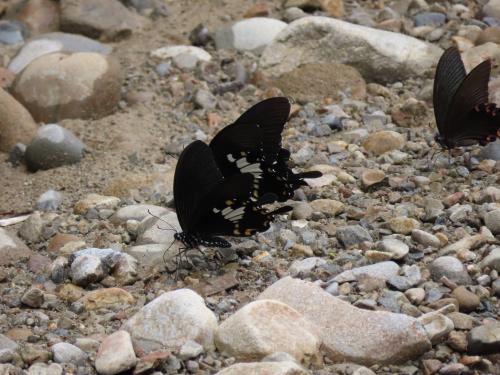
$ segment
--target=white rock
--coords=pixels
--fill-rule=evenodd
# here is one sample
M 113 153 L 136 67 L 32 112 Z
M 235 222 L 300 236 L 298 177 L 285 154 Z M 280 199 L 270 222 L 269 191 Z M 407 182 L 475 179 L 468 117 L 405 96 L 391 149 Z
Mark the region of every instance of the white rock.
M 329 294 L 317 285 L 300 280 L 285 277 L 267 288 L 258 298 L 279 300 L 300 312 L 311 322 L 319 327 L 324 350 L 329 358 L 337 362 L 353 362 L 366 365 L 379 364 L 391 364 L 404 362 L 410 359 L 415 359 L 431 348 L 425 329 L 416 319 L 406 315 L 390 313 L 383 311 L 370 311 L 357 308 Z
M 130 205 L 118 209 L 115 213 L 110 219 L 113 223 L 122 224 L 129 220 L 135 220 L 140 221 L 153 215 L 157 216 L 161 216 L 168 213 L 169 211 L 167 208 L 159 206 L 147 204 L 136 204 Z
M 216 373 L 215 375 L 310 375 L 310 373 L 295 363 L 284 361 L 282 362 L 272 362 L 250 363 L 238 363 L 231 366 Z
M 241 51 L 251 51 L 255 53 L 260 54 L 266 46 L 270 44 L 274 39 L 287 25 L 286 23 L 272 18 L 255 17 L 239 21 L 228 27 L 222 28 L 216 31 L 215 40 L 217 49 L 235 49 Z
M 409 251 L 409 246 L 407 245 L 403 242 L 394 238 L 386 238 L 382 240 L 381 245 L 383 251 L 391 253 L 393 259 L 401 259 L 407 255 Z
M 424 327 L 425 331 L 426 331 L 430 341 L 434 344 L 438 343 L 444 339 L 454 328 L 454 324 L 452 320 L 444 315 L 437 312 L 430 312 L 419 317 L 418 320 Z
M 68 343 L 62 342 L 56 344 L 52 346 L 53 358 L 56 363 L 71 363 L 76 365 L 80 365 L 84 364 L 87 358 L 87 354 L 77 347 Z
M 28 375 L 63 375 L 63 369 L 61 365 L 57 363 L 53 363 L 49 365 L 44 363 L 35 363 L 29 367 L 28 371 Z M 6 375 L 8 375 L 11 373 L 6 373 Z M 3 374 L 2 372 L 0 371 Z
M 104 339 L 100 346 L 96 357 L 95 366 L 99 374 L 108 375 L 114 375 L 130 369 L 136 365 L 137 361 L 129 333 L 125 331 L 117 331 Z
M 345 271 L 341 273 L 334 278 L 335 281 L 340 283 L 358 280 L 362 276 L 366 275 L 370 277 L 384 280 L 388 280 L 390 277 L 398 275 L 400 268 L 395 262 L 390 261 L 386 261 L 366 266 L 354 268 L 354 269 Z
M 260 62 L 263 71 L 272 76 L 279 76 L 305 63 L 322 63 L 334 61 L 353 66 L 368 80 L 383 81 L 392 81 L 401 80 L 411 77 L 420 77 L 434 65 L 442 54 L 442 50 L 438 47 L 399 33 L 390 32 L 353 24 L 332 18 L 311 16 L 303 18 L 293 22 L 277 36 L 275 40 L 264 50 Z
M 173 59 L 174 63 L 180 68 L 185 69 L 191 69 L 195 68 L 199 61 L 209 62 L 212 58 L 211 55 L 203 49 L 198 47 L 186 45 L 176 45 L 174 46 L 169 46 L 160 48 L 155 50 L 151 52 L 151 56 L 161 59 Z
M 500 234 L 500 209 L 497 209 L 486 213 L 485 218 L 484 217 L 486 227 L 494 234 Z
M 189 340 L 195 341 L 202 345 L 205 350 L 212 350 L 214 346 L 213 338 L 217 325 L 217 320 L 213 312 L 205 306 L 203 298 L 191 290 L 187 289 L 179 289 L 161 295 L 146 305 L 123 325 L 123 329 L 130 332 L 135 346 L 146 352 L 149 352 L 162 349 L 177 350 Z
M 321 344 L 318 328 L 304 318 L 304 316 L 292 308 L 281 302 L 269 300 L 258 300 L 246 305 L 221 324 L 216 333 L 215 340 L 217 348 L 221 351 L 242 361 L 255 361 L 275 352 L 285 352 L 293 356 L 299 362 L 307 366 L 321 363 L 321 356 L 319 350 Z
M 63 49 L 63 45 L 60 41 L 44 39 L 29 41 L 12 60 L 9 65 L 8 68 L 16 74 L 20 72 L 30 63 L 37 58 L 46 54 L 60 51 Z
M 204 350 L 202 346 L 196 342 L 192 340 L 187 340 L 182 346 L 179 351 L 179 358 L 183 360 L 194 358 L 198 356 L 204 352 Z
M 92 255 L 83 255 L 76 258 L 71 265 L 70 275 L 74 284 L 82 286 L 85 286 L 91 283 L 99 282 L 101 280 L 106 276 L 103 265 L 99 257 Z
M 437 237 L 432 234 L 419 229 L 413 229 L 411 235 L 412 240 L 425 246 L 433 247 L 438 249 L 441 245 L 441 243 Z
M 305 259 L 299 260 L 295 260 L 290 266 L 288 272 L 290 276 L 294 277 L 300 274 L 305 274 L 311 271 L 315 268 L 319 266 L 328 263 L 324 259 L 317 257 L 310 257 Z

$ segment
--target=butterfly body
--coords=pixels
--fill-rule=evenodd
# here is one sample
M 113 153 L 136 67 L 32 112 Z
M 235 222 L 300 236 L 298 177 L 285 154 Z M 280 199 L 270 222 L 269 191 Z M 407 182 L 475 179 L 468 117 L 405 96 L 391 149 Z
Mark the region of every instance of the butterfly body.
M 446 149 L 452 149 L 457 147 L 473 145 L 478 143 L 483 145 L 494 140 L 500 136 L 500 112 L 494 103 L 489 103 L 488 85 L 491 69 L 491 61 L 487 60 L 478 65 L 467 74 L 459 52 L 456 48 L 452 47 L 445 51 L 439 61 L 434 82 L 433 95 L 434 110 L 438 132 L 435 137 L 435 141 L 442 147 Z

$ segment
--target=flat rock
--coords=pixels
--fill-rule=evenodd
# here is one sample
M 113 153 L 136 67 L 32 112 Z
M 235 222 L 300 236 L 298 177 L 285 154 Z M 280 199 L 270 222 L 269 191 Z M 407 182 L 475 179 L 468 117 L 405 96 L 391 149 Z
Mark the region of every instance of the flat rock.
M 52 346 L 52 350 L 54 361 L 57 363 L 71 363 L 75 365 L 80 365 L 84 364 L 87 358 L 87 354 L 79 348 L 71 344 L 65 342 L 61 342 L 56 344 Z
M 405 315 L 379 311 L 371 311 L 359 309 L 333 296 L 314 284 L 299 280 L 286 277 L 267 288 L 258 298 L 263 299 L 274 299 L 287 304 L 301 313 L 310 321 L 319 327 L 323 344 L 323 348 L 332 360 L 340 362 L 347 361 L 366 365 L 381 364 L 394 364 L 417 358 L 431 347 L 424 328 L 416 319 Z
M 130 332 L 135 346 L 146 352 L 150 352 L 161 349 L 178 350 L 186 341 L 191 340 L 198 342 L 207 350 L 212 350 L 214 346 L 214 334 L 217 327 L 217 321 L 215 315 L 205 305 L 202 297 L 189 289 L 179 289 L 161 295 L 146 305 L 123 325 L 123 329 Z
M 229 26 L 218 29 L 215 34 L 215 41 L 217 49 L 235 49 L 241 51 L 250 51 L 259 54 L 264 50 L 287 25 L 286 23 L 272 18 L 256 17 L 239 21 Z
M 382 170 L 376 169 L 367 169 L 362 172 L 361 177 L 361 181 L 364 188 L 370 188 L 382 183 L 386 178 L 386 174 Z
M 432 234 L 419 229 L 414 229 L 411 233 L 411 237 L 413 241 L 429 247 L 438 248 L 442 245 L 440 241 L 437 237 Z
M 261 58 L 260 64 L 264 72 L 271 76 L 279 76 L 296 68 L 301 65 L 309 63 L 327 63 L 336 62 L 345 64 L 355 67 L 363 76 L 368 81 L 392 82 L 396 80 L 403 80 L 410 77 L 420 77 L 436 63 L 443 51 L 439 48 L 405 35 L 366 27 L 331 18 L 314 16 L 301 18 L 291 24 L 279 34 L 276 38 L 264 51 Z
M 103 308 L 110 309 L 127 305 L 131 305 L 135 303 L 135 299 L 130 293 L 123 289 L 114 287 L 110 288 L 99 289 L 92 291 L 88 293 L 79 300 L 80 303 L 82 303 L 87 311 L 99 309 Z
M 37 126 L 29 112 L 18 101 L 2 88 L 0 88 L 0 107 L 3 109 L 0 112 L 0 150 L 7 153 L 10 152 L 17 143 L 21 143 L 25 144 L 29 143 L 36 132 Z
M 202 48 L 193 46 L 185 45 L 175 45 L 173 46 L 162 47 L 151 52 L 151 56 L 160 59 L 172 59 L 177 66 L 182 69 L 193 69 L 197 66 L 198 62 L 208 62 L 212 60 L 212 56 Z
M 24 305 L 29 306 L 33 308 L 37 308 L 41 307 L 44 301 L 44 294 L 42 290 L 38 288 L 34 287 L 31 287 L 25 292 L 21 298 L 21 301 Z
M 339 201 L 331 199 L 317 199 L 309 203 L 314 211 L 322 212 L 324 214 L 328 216 L 333 217 L 343 212 L 344 208 L 344 204 Z
M 381 241 L 380 246 L 383 251 L 391 254 L 391 259 L 401 259 L 405 257 L 409 252 L 409 246 L 403 242 L 397 239 L 393 238 L 385 238 Z
M 74 284 L 81 286 L 85 286 L 89 284 L 101 281 L 106 275 L 103 264 L 98 256 L 92 255 L 83 255 L 78 257 L 72 262 L 71 267 L 70 275 L 72 280 Z
M 479 266 L 483 269 L 487 267 L 491 268 L 489 269 L 494 269 L 498 272 L 500 272 L 500 247 L 495 247 L 497 248 L 492 249 L 490 253 L 479 263 Z
M 338 63 L 332 62 L 330 63 L 307 63 L 295 68 L 289 72 L 285 73 L 275 80 L 272 81 L 272 85 L 280 89 L 287 97 L 292 97 L 299 102 L 307 102 L 329 98 L 340 99 L 343 93 L 361 100 L 366 96 L 366 84 L 363 78 L 357 70 L 350 66 Z
M 2 334 L 0 334 L 0 350 L 7 350 L 5 349 L 13 350 L 17 350 L 18 348 L 18 344 L 14 341 L 8 337 Z
M 99 374 L 108 375 L 112 375 L 120 373 L 132 368 L 136 365 L 137 361 L 129 332 L 120 330 L 106 337 L 102 342 L 97 353 L 95 364 L 96 369 Z
M 480 300 L 478 296 L 472 292 L 468 290 L 465 286 L 459 286 L 454 289 L 452 293 L 451 292 L 452 297 L 456 298 L 458 302 L 460 311 L 467 313 L 475 311 L 480 305 Z
M 6 230 L 0 227 L 0 266 L 14 265 L 21 261 L 27 260 L 32 254 L 31 250 L 16 236 L 10 233 Z
M 104 2 L 97 0 L 87 0 L 83 2 L 76 0 L 62 0 L 60 3 L 61 10 L 60 21 L 62 31 L 78 33 L 97 39 L 103 35 L 107 37 L 116 35 L 121 36 L 125 36 L 144 27 L 148 22 L 145 18 L 129 10 L 119 0 L 108 0 Z
M 99 42 L 83 36 L 75 34 L 58 32 L 54 32 L 41 35 L 29 41 L 25 44 L 11 61 L 8 66 L 10 70 L 16 73 L 20 72 L 33 61 L 41 56 L 56 52 L 93 52 L 107 55 L 111 52 L 111 48 Z
M 56 124 L 48 124 L 39 128 L 35 136 L 27 147 L 25 157 L 26 162 L 30 170 L 35 171 L 41 169 L 45 170 L 55 168 L 64 165 L 74 164 L 80 161 L 83 157 L 85 146 L 72 132 Z
M 461 284 L 468 285 L 472 283 L 472 281 L 465 267 L 457 258 L 450 256 L 445 256 L 436 258 L 433 262 L 429 264 L 428 269 L 430 270 L 433 280 L 438 281 L 444 276 L 445 276 L 450 280 L 458 284 L 463 285 Z
M 400 268 L 395 262 L 387 261 L 365 266 L 354 268 L 350 270 L 345 271 L 336 276 L 335 276 L 334 280 L 340 283 L 354 281 L 358 281 L 361 277 L 366 276 L 379 279 L 386 280 L 393 276 L 398 275 Z
M 497 139 L 495 142 L 492 142 L 486 145 L 486 146 L 482 148 L 479 155 L 481 159 L 486 159 L 498 161 L 500 160 L 500 140 Z
M 403 136 L 399 133 L 392 131 L 380 131 L 371 134 L 365 139 L 362 145 L 365 150 L 375 155 L 381 155 L 387 152 L 394 150 L 398 150 L 402 148 L 406 142 Z
M 486 214 L 484 218 L 485 224 L 488 229 L 494 234 L 500 234 L 500 209 L 496 209 L 487 213 Z
M 119 64 L 114 58 L 97 53 L 89 52 L 65 53 L 56 52 L 39 57 L 28 65 L 18 76 L 13 86 L 13 94 L 30 112 L 36 121 L 45 122 L 55 122 L 67 118 L 100 118 L 113 112 L 121 98 L 122 72 Z
M 349 247 L 360 244 L 362 242 L 367 241 L 371 242 L 372 238 L 369 232 L 364 228 L 359 225 L 350 225 L 352 226 L 347 226 L 339 228 L 337 230 L 336 236 L 343 245 L 348 248 Z
M 310 375 L 310 372 L 307 371 L 294 362 L 290 361 L 284 361 L 282 362 L 268 362 L 246 363 L 238 363 L 230 366 L 216 373 L 215 375 L 286 375 Z
M 64 375 L 63 368 L 60 364 L 56 363 L 47 364 L 43 363 L 34 363 L 29 367 L 28 371 L 28 375 Z M 7 375 L 12 375 L 9 373 L 7 373 Z M 1 369 L 0 372 L 1 374 Z
M 97 210 L 104 209 L 113 209 L 119 205 L 121 199 L 113 196 L 105 196 L 97 194 L 89 194 L 84 198 L 80 200 L 75 204 L 74 209 L 75 214 L 83 215 L 87 213 L 87 211 L 93 208 Z
M 289 353 L 299 362 L 307 366 L 313 364 L 317 365 L 322 362 L 319 350 L 321 343 L 318 329 L 307 320 L 297 311 L 281 302 L 269 300 L 260 300 L 249 303 L 223 322 L 216 331 L 215 340 L 218 350 L 246 362 L 260 360 L 266 356 L 277 351 Z
M 411 233 L 414 229 L 418 229 L 420 226 L 420 222 L 412 218 L 404 217 L 403 216 L 392 218 L 389 222 L 389 228 L 395 233 L 407 235 Z
M 165 214 L 161 215 L 159 219 L 154 217 L 146 217 L 139 225 L 136 244 L 138 245 L 155 243 L 158 244 L 170 244 L 174 242 L 174 236 L 175 232 L 171 230 L 172 228 L 179 232 L 181 231 L 177 216 L 175 212 L 170 211 Z
M 498 321 L 494 322 L 474 328 L 469 332 L 468 339 L 468 354 L 477 354 L 481 355 L 499 353 L 500 351 L 500 324 Z

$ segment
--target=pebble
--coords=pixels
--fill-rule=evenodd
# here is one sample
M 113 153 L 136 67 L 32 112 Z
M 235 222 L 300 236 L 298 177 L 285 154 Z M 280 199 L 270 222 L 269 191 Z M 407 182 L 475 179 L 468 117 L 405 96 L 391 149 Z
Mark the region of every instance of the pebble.
M 172 59 L 174 63 L 177 67 L 181 69 L 192 70 L 197 66 L 199 62 L 208 62 L 212 60 L 212 56 L 202 48 L 193 46 L 183 45 L 176 45 L 174 46 L 162 47 L 151 52 L 151 56 L 163 60 Z
M 458 331 L 452 331 L 449 335 L 446 343 L 452 348 L 460 352 L 464 352 L 467 351 L 467 337 L 466 333 Z
M 416 305 L 420 305 L 423 301 L 425 297 L 425 289 L 421 288 L 410 288 L 405 291 L 405 295 L 410 301 L 411 302 Z
M 419 76 L 433 64 L 438 59 L 442 52 L 439 48 L 405 35 L 365 27 L 327 17 L 306 17 L 298 20 L 284 30 L 275 41 L 264 50 L 260 62 L 262 69 L 269 75 L 278 76 L 304 63 L 314 61 L 318 63 L 337 61 L 349 65 L 354 65 L 367 81 L 387 81 L 392 82 L 412 76 Z M 321 31 L 322 38 L 318 44 L 318 39 L 312 36 Z M 286 57 L 292 54 L 303 58 L 290 59 Z M 390 46 L 399 45 L 398 51 Z M 408 60 L 409 55 L 414 57 Z
M 35 363 L 29 367 L 28 371 L 28 375 L 63 375 L 64 373 L 63 368 L 60 364 L 56 363 L 47 364 L 43 363 Z M 7 375 L 11 375 L 8 372 Z
M 428 268 L 434 281 L 438 281 L 444 276 L 450 280 L 458 284 L 463 285 L 468 285 L 472 282 L 470 277 L 465 267 L 457 258 L 450 256 L 444 256 L 436 258 L 432 263 L 430 263 Z
M 2 334 L 0 334 L 0 350 L 17 350 L 19 346 L 18 345 L 15 341 L 12 340 L 8 337 Z
M 114 287 L 112 288 L 105 288 L 92 291 L 87 293 L 83 296 L 77 301 L 84 305 L 86 311 L 101 309 L 111 309 L 122 306 L 127 305 L 133 305 L 135 301 L 134 297 L 130 293 L 123 289 Z
M 382 251 L 390 253 L 392 259 L 401 259 L 405 257 L 409 252 L 409 246 L 403 242 L 394 238 L 385 238 L 380 242 L 380 246 Z
M 31 62 L 19 75 L 16 80 L 12 91 L 14 95 L 30 112 L 35 120 L 46 123 L 55 122 L 68 118 L 100 118 L 113 112 L 116 108 L 121 97 L 122 74 L 120 65 L 114 58 L 97 53 L 89 52 L 63 53 L 57 52 L 44 55 Z
M 351 361 L 367 365 L 403 362 L 411 358 L 417 358 L 431 347 L 423 328 L 417 324 L 415 319 L 405 315 L 379 311 L 375 312 L 359 309 L 329 294 L 316 285 L 289 277 L 285 277 L 269 287 L 260 295 L 259 299 L 272 299 L 285 303 L 304 315 L 308 320 L 320 327 L 320 337 L 323 342 L 323 348 L 329 357 L 338 361 Z
M 28 144 L 36 132 L 37 126 L 29 112 L 15 99 L 8 92 L 1 88 L 0 89 L 0 107 L 3 109 L 0 112 L 0 134 L 3 134 L 0 138 L 0 151 L 7 153 L 11 151 L 18 143 Z
M 500 323 L 496 321 L 497 322 L 493 322 L 473 328 L 468 335 L 468 354 L 476 354 L 481 355 L 497 353 L 500 351 Z
M 98 0 L 87 0 L 84 4 L 77 0 L 62 0 L 61 4 L 60 21 L 62 31 L 80 33 L 92 38 L 98 39 L 99 37 L 112 40 L 114 36 L 126 36 L 144 27 L 148 24 L 147 20 L 138 14 L 131 11 L 118 0 L 110 0 L 103 3 Z
M 434 344 L 441 342 L 454 328 L 453 321 L 444 315 L 436 311 L 432 311 L 419 317 L 418 320 L 423 326 L 427 334 L 430 341 Z
M 98 210 L 103 209 L 113 209 L 117 207 L 120 202 L 119 198 L 111 196 L 105 196 L 97 194 L 89 194 L 84 198 L 75 203 L 74 208 L 74 213 L 80 215 L 85 215 L 90 209 L 94 209 Z
M 32 254 L 31 250 L 23 243 L 23 241 L 13 234 L 2 228 L 0 228 L 0 266 L 15 265 L 22 261 L 26 261 Z
M 41 195 L 38 199 L 36 203 L 36 208 L 41 211 L 53 211 L 57 210 L 63 201 L 63 196 L 60 192 L 53 190 L 48 190 Z
M 338 239 L 343 245 L 343 246 L 347 248 L 352 246 L 357 245 L 365 241 L 373 242 L 373 240 L 369 232 L 364 228 L 359 225 L 352 225 L 338 228 L 336 235 Z
M 411 233 L 414 230 L 420 228 L 420 222 L 412 218 L 404 217 L 394 217 L 389 222 L 389 226 L 391 230 L 395 233 L 407 235 Z
M 65 342 L 61 342 L 56 344 L 52 346 L 52 350 L 54 361 L 57 363 L 71 363 L 77 365 L 83 365 L 87 359 L 87 355 L 79 348 L 71 344 Z
M 486 214 L 484 218 L 485 224 L 488 229 L 494 234 L 500 234 L 500 209 L 496 209 L 487 213 Z
M 489 143 L 489 144 L 482 148 L 482 149 L 479 155 L 482 159 L 492 160 L 499 161 L 500 159 L 500 140 L 497 140 L 497 141 Z
M 492 249 L 488 255 L 482 259 L 479 265 L 481 269 L 488 268 L 496 270 L 498 272 L 500 272 L 500 247 L 495 247 L 497 248 Z
M 217 30 L 214 37 L 217 49 L 235 49 L 239 51 L 250 51 L 259 54 L 264 50 L 287 25 L 286 23 L 272 18 L 255 17 L 239 21 L 229 26 L 223 27 Z
M 234 364 L 216 373 L 215 375 L 238 375 L 242 374 L 249 375 L 259 375 L 263 374 L 270 375 L 309 375 L 310 373 L 294 362 L 288 361 L 284 361 L 280 362 L 260 362 L 240 363 Z
M 44 301 L 44 295 L 43 291 L 38 288 L 34 287 L 32 287 L 25 292 L 21 298 L 21 302 L 25 305 L 35 308 L 40 308 L 42 305 Z
M 299 220 L 304 219 L 308 219 L 312 216 L 313 212 L 313 209 L 309 203 L 303 202 L 298 202 L 300 203 L 296 203 L 293 207 L 292 215 L 292 219 Z
M 76 258 L 71 265 L 71 269 L 70 274 L 72 281 L 77 285 L 82 286 L 86 286 L 91 283 L 99 282 L 106 276 L 103 263 L 101 261 L 98 256 L 92 255 L 83 255 Z
M 423 12 L 414 16 L 413 19 L 414 22 L 416 27 L 423 26 L 431 26 L 435 27 L 444 25 L 446 21 L 446 15 L 442 13 L 432 12 Z
M 297 311 L 283 303 L 270 300 L 260 300 L 249 303 L 223 322 L 216 331 L 215 340 L 216 345 L 219 350 L 242 361 L 254 361 L 259 360 L 277 351 L 286 352 L 294 357 L 297 362 L 307 366 L 321 363 L 321 356 L 319 350 L 321 343 L 318 330 Z M 280 316 L 279 321 L 268 318 L 272 316 Z
M 204 352 L 204 350 L 203 346 L 194 341 L 190 340 L 187 340 L 182 346 L 179 351 L 179 358 L 183 360 L 185 360 L 198 357 L 198 356 Z
M 294 261 L 290 266 L 287 272 L 293 277 L 308 275 L 311 272 L 316 268 L 323 265 L 328 264 L 323 258 L 315 257 L 310 257 L 308 258 Z
M 59 28 L 59 7 L 53 2 L 49 0 L 28 0 L 19 11 L 18 19 L 26 25 L 29 30 L 31 35 L 35 35 L 58 30 Z
M 480 305 L 480 300 L 478 296 L 468 290 L 463 286 L 459 286 L 454 289 L 452 293 L 451 292 L 452 297 L 456 298 L 458 302 L 460 311 L 468 313 L 476 310 Z
M 321 212 L 326 215 L 330 217 L 334 217 L 338 215 L 344 211 L 344 204 L 339 201 L 331 199 L 317 199 L 309 203 L 312 209 L 317 212 Z
M 199 89 L 196 93 L 194 97 L 194 104 L 199 108 L 206 110 L 214 110 L 217 105 L 217 99 L 210 91 L 203 89 Z
M 19 231 L 19 236 L 24 240 L 30 243 L 35 243 L 39 242 L 42 238 L 42 231 L 44 226 L 44 222 L 39 211 L 34 211 L 28 218 L 28 219 L 23 222 Z
M 440 240 L 437 237 L 432 234 L 419 229 L 414 229 L 411 233 L 411 237 L 413 241 L 425 246 L 436 248 L 440 248 L 441 244 Z
M 120 373 L 130 369 L 136 365 L 137 361 L 130 335 L 127 331 L 120 330 L 106 337 L 102 342 L 97 353 L 95 363 L 95 367 L 99 374 L 108 375 L 112 375 Z
M 363 143 L 363 147 L 366 151 L 374 154 L 375 155 L 381 155 L 388 152 L 401 149 L 405 145 L 405 140 L 403 136 L 399 133 L 392 131 L 380 131 L 371 134 L 365 139 Z
M 24 34 L 26 34 L 25 26 L 21 23 L 17 21 L 13 20 L 2 20 L 0 23 L 0 43 L 5 44 L 11 45 L 21 43 L 24 41 Z
M 363 172 L 361 176 L 361 181 L 363 185 L 363 187 L 368 188 L 376 186 L 378 186 L 386 179 L 386 175 L 385 174 L 382 170 L 374 169 L 373 170 L 369 169 L 364 171 Z
M 482 10 L 485 16 L 491 17 L 495 18 L 500 19 L 500 1 L 498 0 L 490 0 L 484 5 Z
M 205 305 L 203 299 L 193 291 L 186 289 L 179 289 L 161 295 L 149 303 L 127 321 L 121 328 L 131 333 L 134 346 L 144 351 L 149 352 L 162 349 L 177 350 L 189 340 L 195 341 L 203 346 L 205 350 L 212 350 L 214 346 L 213 339 L 217 324 L 216 316 Z

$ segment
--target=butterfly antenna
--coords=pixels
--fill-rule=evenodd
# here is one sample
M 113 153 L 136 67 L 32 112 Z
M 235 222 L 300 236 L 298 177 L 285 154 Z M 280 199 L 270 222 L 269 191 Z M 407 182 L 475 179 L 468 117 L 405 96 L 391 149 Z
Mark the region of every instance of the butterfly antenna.
M 173 153 L 167 152 L 166 151 L 166 155 L 167 155 L 176 160 L 178 160 L 178 159 Z
M 164 262 L 167 273 L 171 274 L 172 273 L 176 271 L 176 269 L 172 270 L 172 271 L 168 268 L 167 263 L 166 254 L 167 256 L 168 251 L 173 245 L 175 241 L 175 238 L 164 252 L 162 258 Z
M 170 230 L 176 232 L 174 233 L 178 233 L 178 230 L 176 229 L 169 223 L 160 217 L 154 214 L 148 208 L 147 212 L 152 216 L 156 218 L 160 221 L 161 221 L 169 226 L 171 228 L 162 228 L 158 225 L 157 227 L 162 230 Z

